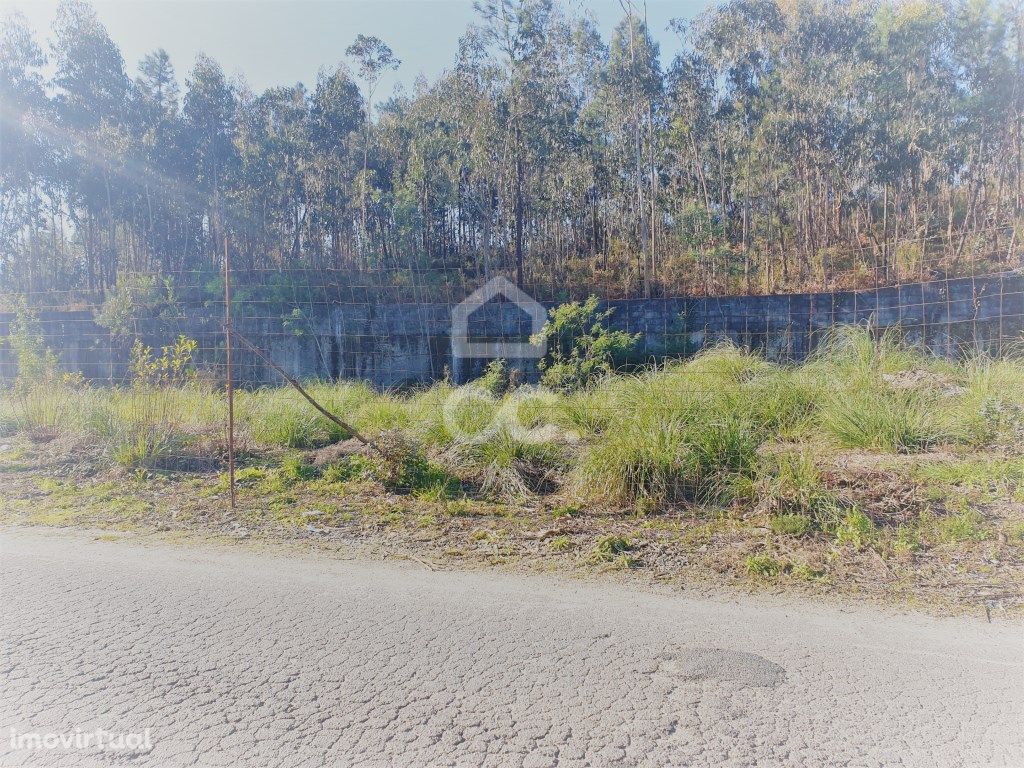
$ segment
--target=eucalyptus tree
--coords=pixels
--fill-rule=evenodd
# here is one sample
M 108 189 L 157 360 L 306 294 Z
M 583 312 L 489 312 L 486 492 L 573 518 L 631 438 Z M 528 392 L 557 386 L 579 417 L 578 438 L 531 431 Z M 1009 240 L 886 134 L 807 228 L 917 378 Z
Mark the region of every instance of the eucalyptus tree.
M 57 114 L 57 129 L 62 139 L 62 155 L 59 173 L 69 214 L 83 242 L 86 260 L 87 285 L 90 290 L 111 285 L 116 279 L 119 251 L 116 239 L 116 225 L 125 180 L 123 167 L 128 141 L 126 130 L 129 83 L 121 54 L 90 5 L 79 0 L 64 0 L 57 9 L 52 47 L 52 61 L 55 71 L 51 82 Z
M 553 0 L 478 0 L 478 19 L 460 39 L 451 68 L 377 103 L 381 82 L 398 60 L 381 40 L 361 34 L 347 51 L 349 63 L 321 73 L 310 92 L 301 83 L 253 94 L 242 81 L 228 81 L 214 60 L 200 56 L 180 89 L 169 56 L 160 49 L 142 59 L 130 80 L 120 53 L 88 4 L 65 1 L 57 14 L 48 61 L 22 20 L 8 19 L 0 27 L 0 282 L 4 287 L 105 289 L 127 270 L 210 270 L 218 265 L 223 234 L 232 233 L 241 271 L 271 268 L 287 274 L 308 267 L 371 270 L 366 282 L 413 288 L 419 298 L 504 273 L 547 296 L 791 290 L 864 285 L 1016 266 L 1024 224 L 1022 132 L 1024 90 L 1023 19 L 1017 0 L 946 0 L 932 4 L 890 0 L 728 0 L 674 26 L 681 43 L 665 69 L 638 2 L 622 0 L 623 18 L 605 41 L 592 20 Z
M 23 15 L 11 13 L 0 20 L 0 146 L 0 269 L 10 281 L 30 291 L 36 289 L 40 266 L 34 238 L 29 244 L 23 265 L 20 234 L 25 230 L 38 231 L 45 203 L 44 187 L 49 176 L 51 157 L 51 139 L 45 127 L 52 118 L 41 70 L 46 61 L 41 48 L 34 40 Z
M 651 39 L 645 23 L 634 13 L 632 3 L 624 3 L 628 14 L 617 26 L 613 34 L 596 101 L 603 113 L 606 134 L 610 137 L 608 157 L 621 180 L 630 179 L 628 194 L 624 183 L 617 192 L 621 200 L 622 210 L 632 212 L 628 224 L 630 245 L 636 256 L 635 272 L 645 295 L 650 296 L 654 269 L 655 254 L 652 245 L 652 234 L 656 218 L 655 211 L 657 173 L 654 110 L 660 107 L 663 84 L 657 44 Z
M 310 140 L 313 157 L 309 172 L 309 191 L 313 206 L 310 222 L 312 233 L 310 247 L 313 253 L 319 254 L 326 238 L 330 256 L 329 262 L 333 267 L 350 266 L 344 255 L 352 235 L 350 202 L 354 192 L 352 181 L 355 175 L 355 135 L 365 123 L 366 118 L 358 88 L 345 67 L 339 67 L 329 74 L 321 73 L 311 98 L 310 111 Z
M 354 41 L 346 50 L 346 55 L 357 63 L 359 76 L 364 83 L 365 112 L 363 147 L 363 164 L 362 175 L 359 182 L 362 218 L 362 230 L 361 237 L 369 239 L 367 227 L 367 195 L 372 182 L 369 175 L 368 158 L 372 126 L 373 98 L 381 76 L 389 70 L 397 70 L 401 63 L 390 47 L 377 37 L 359 34 Z
M 528 152 L 539 143 L 530 140 L 537 138 L 545 82 L 552 73 L 549 43 L 552 30 L 559 20 L 551 0 L 488 0 L 474 4 L 482 20 L 480 31 L 482 41 L 497 52 L 501 66 L 502 82 L 497 96 L 499 121 L 504 130 L 507 150 L 511 159 L 514 267 L 516 284 L 524 285 L 525 228 L 527 199 Z
M 181 120 L 180 90 L 170 58 L 165 49 L 157 49 L 140 60 L 132 92 L 132 117 L 130 123 L 134 136 L 139 183 L 141 187 L 140 212 L 135 223 L 150 253 L 157 257 L 157 262 L 166 274 L 173 269 L 173 254 L 188 246 L 182 222 L 188 218 L 190 207 L 196 203 L 190 187 L 191 180 L 182 168 L 184 159 L 181 146 L 183 128 Z
M 238 155 L 234 142 L 237 99 L 235 91 L 227 81 L 219 64 L 205 54 L 199 54 L 187 80 L 183 106 L 184 147 L 199 206 L 189 226 L 201 252 L 192 255 L 202 257 L 192 262 L 196 266 L 216 263 L 223 234 L 222 221 L 224 210 L 222 198 L 237 177 Z

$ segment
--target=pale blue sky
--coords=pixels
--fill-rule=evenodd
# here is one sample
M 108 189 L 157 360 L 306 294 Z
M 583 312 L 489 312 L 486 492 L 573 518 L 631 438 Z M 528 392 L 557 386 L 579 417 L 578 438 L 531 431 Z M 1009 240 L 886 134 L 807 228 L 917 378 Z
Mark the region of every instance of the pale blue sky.
M 459 37 L 476 17 L 471 0 L 94 0 L 95 10 L 124 55 L 130 73 L 134 75 L 137 62 L 146 53 L 163 46 L 171 56 L 179 81 L 183 81 L 198 52 L 204 52 L 218 60 L 229 75 L 243 75 L 256 92 L 271 86 L 302 82 L 312 87 L 319 69 L 332 67 L 343 59 L 345 49 L 358 33 L 376 35 L 389 44 L 403 63 L 400 69 L 378 87 L 377 98 L 386 98 L 398 81 L 410 87 L 420 72 L 431 80 L 453 63 Z M 679 47 L 678 37 L 666 28 L 671 18 L 692 18 L 711 2 L 707 0 L 647 0 L 646 9 L 650 28 L 661 46 L 663 64 L 667 64 Z M 0 0 L 0 9 L 17 8 L 25 14 L 40 40 L 46 42 L 57 3 L 49 0 Z M 623 13 L 619 0 L 561 0 L 574 15 L 582 11 L 591 12 L 606 39 Z M 642 13 L 643 0 L 634 0 Z

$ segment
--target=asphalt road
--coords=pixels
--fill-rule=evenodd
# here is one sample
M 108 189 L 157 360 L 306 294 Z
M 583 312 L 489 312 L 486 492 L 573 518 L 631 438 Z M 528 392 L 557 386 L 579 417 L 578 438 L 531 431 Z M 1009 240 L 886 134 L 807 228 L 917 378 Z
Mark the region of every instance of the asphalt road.
M 1021 626 L 995 620 L 944 619 L 770 599 L 707 599 L 534 577 L 428 571 L 422 567 L 105 542 L 66 533 L 0 532 L 0 671 L 0 765 L 256 766 L 642 765 L 657 766 L 1024 766 L 1024 636 Z M 149 741 L 137 749 L 35 748 L 24 734 L 73 736 L 99 729 Z

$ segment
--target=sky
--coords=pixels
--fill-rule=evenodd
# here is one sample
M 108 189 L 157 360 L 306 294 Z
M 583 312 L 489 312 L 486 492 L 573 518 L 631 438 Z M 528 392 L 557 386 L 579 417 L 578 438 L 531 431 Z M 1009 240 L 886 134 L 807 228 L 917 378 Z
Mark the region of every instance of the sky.
M 344 51 L 358 33 L 378 36 L 391 47 L 403 65 L 380 83 L 377 96 L 385 99 L 399 82 L 410 90 L 419 74 L 432 81 L 453 63 L 459 37 L 477 17 L 471 0 L 92 0 L 98 16 L 122 51 L 130 74 L 134 75 L 140 58 L 160 46 L 167 50 L 182 83 L 198 53 L 203 52 L 217 60 L 229 76 L 242 75 L 257 93 L 272 86 L 302 83 L 312 87 L 321 68 L 331 69 L 344 59 Z M 668 63 L 679 47 L 678 36 L 666 28 L 671 18 L 691 18 L 711 3 L 707 0 L 648 0 L 646 8 L 648 23 L 661 48 L 663 65 Z M 24 13 L 40 41 L 49 41 L 51 23 L 58 3 L 53 0 L 0 0 L 0 14 L 12 8 Z M 562 4 L 575 15 L 581 11 L 591 13 L 606 40 L 623 13 L 619 0 L 562 0 Z M 639 12 L 643 12 L 644 0 L 634 0 Z

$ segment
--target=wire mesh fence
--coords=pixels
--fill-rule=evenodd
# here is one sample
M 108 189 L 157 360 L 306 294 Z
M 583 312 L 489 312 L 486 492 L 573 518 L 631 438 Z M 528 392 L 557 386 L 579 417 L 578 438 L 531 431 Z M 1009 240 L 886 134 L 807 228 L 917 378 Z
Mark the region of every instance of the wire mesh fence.
M 882 441 L 893 450 L 961 438 L 932 416 L 951 404 L 893 386 L 878 388 L 884 355 L 910 354 L 901 364 L 940 375 L 941 359 L 954 360 L 961 387 L 970 362 L 1014 354 L 1024 332 L 1024 276 L 1019 270 L 887 284 L 853 290 L 786 294 L 594 299 L 568 303 L 500 279 L 464 284 L 386 285 L 397 277 L 324 269 L 313 271 L 244 270 L 227 292 L 223 273 L 134 274 L 91 304 L 74 292 L 7 296 L 0 319 L 3 426 L 45 440 L 85 435 L 98 461 L 130 469 L 203 472 L 217 489 L 237 448 L 241 472 L 300 450 L 299 465 L 336 464 L 341 474 L 364 472 L 395 491 L 513 495 L 587 484 L 613 503 L 706 497 L 749 463 L 749 446 L 818 408 L 837 407 L 833 393 L 886 403 L 907 434 L 854 435 L 852 442 Z M 637 441 L 668 441 L 667 454 L 648 444 L 625 470 L 601 452 L 625 436 Z M 857 354 L 873 359 L 875 379 L 855 390 L 848 380 Z M 849 412 L 822 430 L 855 428 L 858 414 Z M 240 387 L 231 419 L 227 382 Z M 726 365 L 672 365 L 696 357 Z M 825 345 L 833 361 L 823 366 L 816 352 Z

